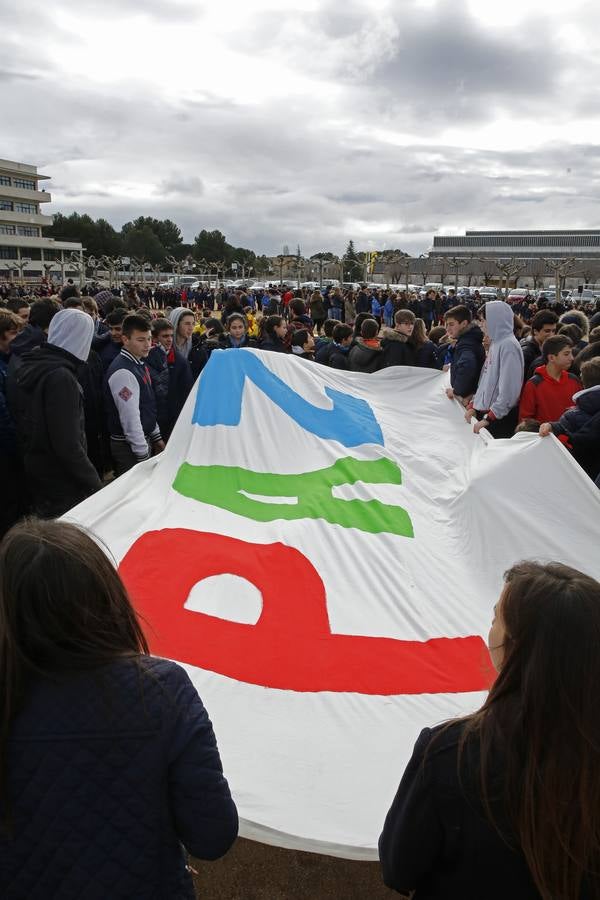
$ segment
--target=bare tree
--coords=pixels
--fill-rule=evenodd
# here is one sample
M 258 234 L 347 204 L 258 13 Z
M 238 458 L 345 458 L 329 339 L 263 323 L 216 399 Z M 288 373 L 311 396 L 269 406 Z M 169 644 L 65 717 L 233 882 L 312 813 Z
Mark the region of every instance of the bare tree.
M 577 262 L 576 258 L 571 257 L 566 258 L 557 258 L 545 259 L 544 261 L 548 269 L 553 272 L 555 280 L 555 294 L 556 302 L 560 304 L 561 298 L 561 290 L 564 284 L 566 277 L 575 269 Z
M 464 274 L 467 279 L 467 286 L 470 287 L 472 283 L 474 277 L 479 274 L 479 268 L 477 265 L 478 260 L 471 253 L 465 261 L 465 270 Z
M 600 270 L 600 260 L 593 258 L 589 258 L 580 260 L 581 264 L 580 273 L 583 279 L 584 285 L 591 285 L 596 283 Z
M 485 257 L 478 260 L 482 266 L 482 274 L 484 279 L 484 283 L 487 287 L 492 278 L 497 274 L 496 261 L 494 258 Z
M 507 260 L 498 259 L 494 261 L 497 269 L 502 277 L 500 286 L 502 287 L 502 279 L 505 283 L 505 295 L 508 294 L 510 279 L 514 278 L 516 287 L 519 275 L 526 269 L 527 265 L 524 260 L 518 260 L 514 258 Z
M 119 256 L 112 257 L 105 255 L 100 258 L 100 263 L 106 265 L 109 275 L 109 286 L 118 286 L 119 274 L 122 264 L 122 258 Z
M 537 290 L 539 285 L 543 282 L 543 277 L 547 274 L 548 270 L 544 259 L 536 259 L 531 262 L 530 271 L 533 282 L 533 289 Z
M 281 254 L 276 257 L 276 261 L 279 268 L 279 280 L 280 286 L 283 282 L 283 271 L 295 258 L 295 256 L 289 254 L 289 252 L 287 253 Z
M 455 289 L 458 290 L 459 273 L 461 269 L 463 269 L 468 261 L 466 259 L 458 257 L 450 257 L 449 261 L 452 265 L 454 273 L 455 279 Z

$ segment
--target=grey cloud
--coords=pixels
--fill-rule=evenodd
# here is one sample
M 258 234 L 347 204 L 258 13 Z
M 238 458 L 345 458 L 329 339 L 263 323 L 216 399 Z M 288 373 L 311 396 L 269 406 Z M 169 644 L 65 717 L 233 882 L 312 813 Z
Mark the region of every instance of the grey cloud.
M 521 203 L 521 202 L 538 203 L 542 203 L 547 200 L 547 196 L 541 195 L 522 193 L 507 193 L 503 194 L 495 194 L 489 199 L 493 202 L 504 202 L 509 201 Z
M 389 55 L 373 62 L 372 74 L 366 81 L 381 91 L 381 105 L 389 103 L 394 110 L 402 109 L 421 121 L 470 122 L 492 118 L 499 106 L 511 109 L 532 109 L 547 104 L 556 96 L 563 65 L 562 55 L 555 42 L 543 39 L 548 27 L 543 20 L 509 34 L 497 35 L 479 25 L 461 1 L 451 4 L 439 3 L 428 9 L 414 7 L 397 19 L 397 38 Z M 534 31 L 545 52 L 533 54 L 530 35 Z
M 282 12 L 280 39 L 311 29 L 308 42 L 291 49 L 304 57 L 304 72 L 310 72 L 314 61 L 329 63 L 327 50 L 344 72 L 330 101 L 321 79 L 313 95 L 295 95 L 272 103 L 260 98 L 251 105 L 229 102 L 200 89 L 192 102 L 166 102 L 145 89 L 141 81 L 92 87 L 51 69 L 43 81 L 19 80 L 3 96 L 3 155 L 37 164 L 54 179 L 48 186 L 53 195 L 52 211 L 77 211 L 105 217 L 118 227 L 142 213 L 176 220 L 188 241 L 202 228 L 220 228 L 232 243 L 275 254 L 284 242 L 307 253 L 326 248 L 339 253 L 351 237 L 362 250 L 368 240 L 418 253 L 428 249 L 432 232 L 469 228 L 567 226 L 596 222 L 600 184 L 600 148 L 587 139 L 579 145 L 554 142 L 526 151 L 516 133 L 514 150 L 482 151 L 471 148 L 467 122 L 464 148 L 432 144 L 417 136 L 436 129 L 436 119 L 457 124 L 466 120 L 454 99 L 459 72 L 464 79 L 463 102 L 484 120 L 513 93 L 515 105 L 538 104 L 537 93 L 547 86 L 549 104 L 557 87 L 542 58 L 547 55 L 560 73 L 561 59 L 546 40 L 544 54 L 534 54 L 539 71 L 519 92 L 516 80 L 529 78 L 522 42 L 508 38 L 500 60 L 497 37 L 475 25 L 460 6 L 452 19 L 461 33 L 450 32 L 450 5 L 409 14 L 393 48 L 355 56 L 356 35 L 361 39 L 368 17 L 357 18 L 362 5 L 352 4 L 345 28 L 337 27 L 333 5 L 324 8 L 330 22 L 322 27 L 314 15 L 292 22 Z M 393 125 L 419 142 L 400 147 L 377 138 L 382 109 Z M 7 70 L 27 71 L 26 63 L 11 57 L 2 61 Z M 408 41 L 413 41 L 412 69 L 401 57 Z M 480 41 L 473 51 L 464 44 Z M 30 158 L 34 146 L 39 158 Z
M 143 4 L 135 0 L 61 0 L 61 6 L 70 6 L 79 13 L 105 13 L 108 8 L 121 15 L 134 13 L 140 16 L 166 21 L 191 22 L 201 17 L 204 12 L 203 6 L 196 2 L 185 3 L 178 0 L 144 0 Z
M 158 192 L 161 194 L 192 194 L 198 196 L 204 193 L 204 185 L 202 180 L 199 176 L 181 175 L 173 175 L 165 179 L 158 185 Z
M 0 82 L 8 82 L 22 80 L 37 80 L 40 76 L 35 74 L 11 70 L 0 69 Z
M 336 202 L 344 204 L 366 204 L 383 202 L 384 198 L 379 194 L 373 194 L 369 193 L 348 191 L 334 196 L 330 196 L 330 199 Z
M 365 18 L 373 15 L 372 11 L 362 4 L 348 0 L 341 5 L 335 0 L 335 2 L 326 2 L 316 16 L 318 25 L 327 38 L 337 40 L 359 32 L 364 25 Z

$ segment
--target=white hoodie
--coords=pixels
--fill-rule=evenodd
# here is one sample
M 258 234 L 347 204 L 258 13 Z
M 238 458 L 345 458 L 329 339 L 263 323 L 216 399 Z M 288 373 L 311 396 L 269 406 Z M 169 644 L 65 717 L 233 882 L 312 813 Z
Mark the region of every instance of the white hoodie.
M 94 333 L 94 321 L 88 314 L 76 309 L 62 309 L 52 318 L 49 328 L 47 339 L 48 343 L 67 351 L 80 360 L 84 362 L 88 359 L 92 340 Z
M 491 410 L 496 419 L 504 418 L 519 402 L 523 382 L 524 366 L 523 352 L 518 341 L 514 335 L 514 316 L 511 308 L 505 301 L 490 301 L 485 304 L 485 315 L 487 330 L 491 343 L 480 377 L 477 390 L 473 400 L 473 406 L 478 411 L 486 413 Z

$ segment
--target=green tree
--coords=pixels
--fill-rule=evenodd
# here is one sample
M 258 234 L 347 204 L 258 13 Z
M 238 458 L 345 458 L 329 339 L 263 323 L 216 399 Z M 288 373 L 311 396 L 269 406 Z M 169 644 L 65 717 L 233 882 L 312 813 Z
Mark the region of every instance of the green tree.
M 271 267 L 271 264 L 269 260 L 266 255 L 256 256 L 255 263 L 255 270 L 257 275 L 264 276 L 268 274 Z
M 361 278 L 363 273 L 363 265 L 360 260 L 359 256 L 354 247 L 354 242 L 350 239 L 344 255 L 344 275 L 348 277 L 350 281 L 355 281 Z
M 87 247 L 88 252 L 98 256 L 106 255 L 111 256 L 116 256 L 120 254 L 121 250 L 121 236 L 109 222 L 105 218 L 101 218 L 96 221 L 96 235 L 98 246 L 95 248 Z
M 102 218 L 95 221 L 87 214 L 81 215 L 75 211 L 67 217 L 60 213 L 55 214 L 52 226 L 45 230 L 45 236 L 59 240 L 81 242 L 88 253 L 97 256 L 118 254 L 120 250 L 120 237 L 111 224 Z
M 129 229 L 125 234 L 122 245 L 122 252 L 125 256 L 134 257 L 156 264 L 162 262 L 165 257 L 165 249 L 153 230 L 148 226 L 143 226 L 145 227 Z
M 228 263 L 232 260 L 233 248 L 227 241 L 225 235 L 218 230 L 209 231 L 204 229 L 195 237 L 192 253 L 194 257 L 199 260 L 204 259 L 208 262 L 216 262 L 224 260 Z
M 241 247 L 236 248 L 232 248 L 231 260 L 245 266 L 254 266 L 256 259 L 256 254 L 251 250 Z
M 321 259 L 325 262 L 333 262 L 335 259 L 335 255 L 330 252 L 321 252 L 313 254 L 311 257 L 310 255 L 310 260 L 321 260 Z
M 126 235 L 129 231 L 149 228 L 157 237 L 167 254 L 176 254 L 183 240 L 179 227 L 169 219 L 161 220 L 151 217 L 138 216 L 134 221 L 125 223 L 122 228 L 122 235 Z

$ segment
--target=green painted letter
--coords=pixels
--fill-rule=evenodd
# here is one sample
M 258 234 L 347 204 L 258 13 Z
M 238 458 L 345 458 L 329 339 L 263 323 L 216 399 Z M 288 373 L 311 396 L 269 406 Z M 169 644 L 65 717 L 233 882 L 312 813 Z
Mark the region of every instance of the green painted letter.
M 368 484 L 401 484 L 401 471 L 394 462 L 386 458 L 369 461 L 342 458 L 329 468 L 293 475 L 259 473 L 237 467 L 215 466 L 194 466 L 183 462 L 172 486 L 184 496 L 218 507 L 260 522 L 308 518 L 319 519 L 347 528 L 354 528 L 371 533 L 385 532 L 408 537 L 414 536 L 411 520 L 407 512 L 401 507 L 385 504 L 377 500 L 344 500 L 332 496 L 332 487 L 362 482 Z M 294 502 L 271 502 L 257 498 L 291 498 Z

